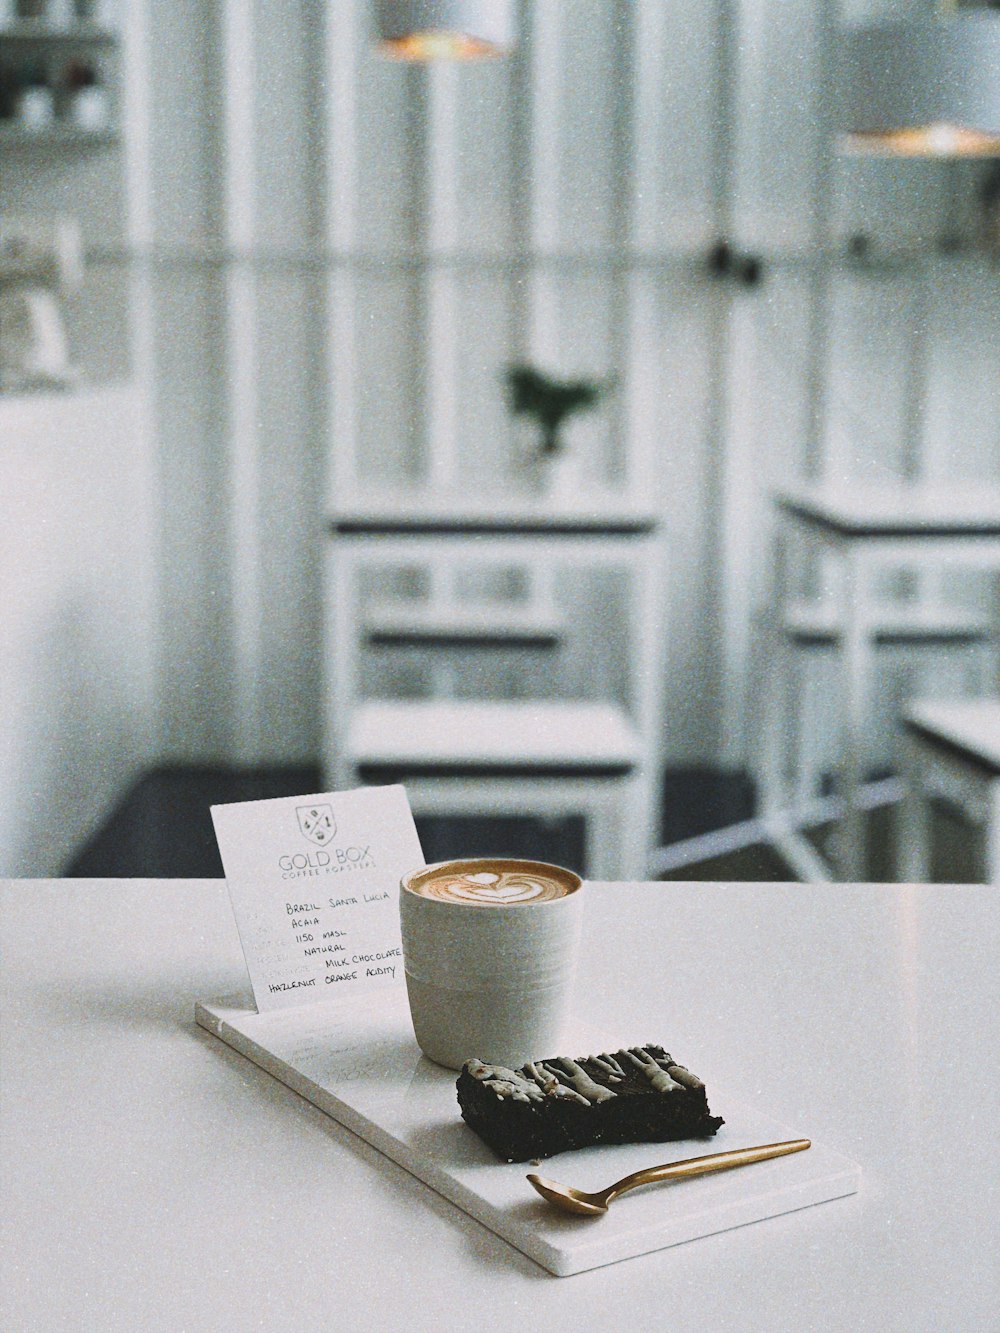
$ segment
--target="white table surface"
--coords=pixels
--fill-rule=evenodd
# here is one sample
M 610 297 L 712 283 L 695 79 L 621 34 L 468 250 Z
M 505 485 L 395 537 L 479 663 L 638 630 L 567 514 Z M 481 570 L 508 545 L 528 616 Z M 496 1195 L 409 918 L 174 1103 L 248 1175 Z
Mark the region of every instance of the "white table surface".
M 997 891 L 979 886 L 589 885 L 580 1009 L 587 1021 L 634 1022 L 636 1041 L 662 1041 L 703 1076 L 719 1114 L 729 1094 L 861 1163 L 865 1179 L 860 1194 L 563 1280 L 554 1278 L 193 1023 L 194 1000 L 244 988 L 245 972 L 224 884 L 220 881 L 17 881 L 3 889 L 3 1234 L 2 1325 L 5 1330 L 366 1330 L 507 1327 L 561 1330 L 668 1329 L 914 1333 L 977 1333 L 998 1328 L 998 989 L 995 950 L 1000 914 Z
M 850 535 L 859 534 L 889 537 L 899 532 L 935 532 L 954 537 L 968 533 L 1000 535 L 1000 486 L 988 482 L 953 484 L 938 481 L 908 484 L 804 486 L 780 492 L 777 503 L 792 512 Z
M 1000 769 L 1000 696 L 987 699 L 957 700 L 920 700 L 906 705 L 902 712 L 903 719 L 913 723 L 919 728 L 931 731 L 951 742 L 960 750 L 980 758 L 987 764 Z

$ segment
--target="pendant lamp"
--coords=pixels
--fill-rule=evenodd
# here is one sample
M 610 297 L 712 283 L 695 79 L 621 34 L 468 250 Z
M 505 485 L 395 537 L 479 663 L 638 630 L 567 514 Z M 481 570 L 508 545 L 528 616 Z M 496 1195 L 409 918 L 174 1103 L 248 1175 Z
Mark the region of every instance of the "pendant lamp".
M 391 57 L 411 60 L 466 59 L 506 54 L 516 43 L 516 27 L 513 0 L 375 0 L 375 12 L 381 52 Z
M 846 152 L 916 157 L 1000 157 L 1000 9 L 951 9 L 918 19 L 856 28 L 847 32 L 843 85 L 845 100 L 843 125 L 847 131 L 839 146 Z

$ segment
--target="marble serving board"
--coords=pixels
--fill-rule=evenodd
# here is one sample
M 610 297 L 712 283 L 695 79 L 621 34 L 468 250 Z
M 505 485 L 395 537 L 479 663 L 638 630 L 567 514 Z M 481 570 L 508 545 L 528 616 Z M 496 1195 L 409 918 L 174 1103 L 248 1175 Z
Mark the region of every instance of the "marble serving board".
M 404 988 L 395 988 L 345 1004 L 315 1004 L 258 1015 L 243 997 L 197 1003 L 196 1022 L 358 1135 L 556 1276 L 566 1276 L 851 1194 L 860 1188 L 859 1166 L 815 1142 L 810 1150 L 731 1171 L 634 1192 L 596 1220 L 560 1215 L 536 1196 L 524 1178 L 533 1165 L 500 1162 L 461 1120 L 455 1092 L 456 1075 L 424 1059 L 414 1041 Z M 647 1165 L 729 1149 L 809 1135 L 809 1125 L 783 1126 L 733 1104 L 709 1086 L 710 1109 L 727 1120 L 714 1139 L 659 1144 L 615 1145 L 560 1154 L 538 1168 L 542 1173 L 592 1191 Z M 564 1053 L 578 1055 L 634 1043 L 634 1037 L 598 1033 L 580 1026 Z

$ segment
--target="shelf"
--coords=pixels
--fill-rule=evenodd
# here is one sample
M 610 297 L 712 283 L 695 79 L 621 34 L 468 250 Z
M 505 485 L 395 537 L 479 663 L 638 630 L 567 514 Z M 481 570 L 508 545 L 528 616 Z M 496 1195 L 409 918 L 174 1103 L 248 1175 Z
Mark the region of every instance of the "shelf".
M 7 41 L 40 45 L 118 45 L 119 37 L 115 31 L 95 24 L 83 22 L 65 27 L 58 27 L 47 23 L 43 20 L 22 19 L 0 28 L 0 44 Z
M 0 148 L 22 152 L 43 149 L 99 149 L 115 145 L 119 139 L 118 131 L 111 129 L 97 131 L 85 130 L 70 126 L 56 124 L 42 129 L 30 130 L 13 123 L 0 123 Z
M 47 75 L 47 85 L 59 109 L 65 95 L 62 68 L 77 57 L 100 72 L 99 84 L 112 90 L 117 87 L 120 37 L 117 32 L 103 25 L 87 21 L 57 26 L 40 19 L 19 19 L 0 27 L 0 52 L 6 61 L 43 67 Z M 79 128 L 68 118 L 57 116 L 50 124 L 36 127 L 26 126 L 13 115 L 0 119 L 0 151 L 17 154 L 70 151 L 76 153 L 107 148 L 119 141 L 116 111 L 118 97 L 111 91 L 108 122 L 100 129 Z
M 557 258 L 540 253 L 510 255 L 442 253 L 426 257 L 353 249 L 255 244 L 246 248 L 206 242 L 132 249 L 95 243 L 87 251 L 87 261 L 102 264 L 124 264 L 135 258 L 164 271 L 206 268 L 221 269 L 251 264 L 261 270 L 312 275 L 342 271 L 361 276 L 417 276 L 426 278 L 442 272 L 496 273 L 517 276 L 532 272 L 551 271 L 579 272 L 604 277 L 642 271 L 662 276 L 672 270 L 705 276 L 703 251 L 690 250 L 656 254 L 621 251 L 609 254 Z M 799 255 L 774 253 L 761 255 L 767 269 L 787 271 L 799 276 L 820 273 L 860 280 L 940 272 L 946 274 L 965 266 L 980 266 L 992 277 L 997 267 L 991 251 L 965 241 L 961 248 L 945 252 L 931 246 L 921 251 L 902 249 L 875 254 L 863 263 L 839 250 Z
M 42 431 L 72 425 L 73 421 L 86 414 L 109 415 L 120 410 L 121 404 L 136 398 L 136 389 L 132 382 L 126 380 L 85 383 L 63 390 L 40 390 L 36 392 L 0 393 L 0 432 L 6 441 L 18 433 Z

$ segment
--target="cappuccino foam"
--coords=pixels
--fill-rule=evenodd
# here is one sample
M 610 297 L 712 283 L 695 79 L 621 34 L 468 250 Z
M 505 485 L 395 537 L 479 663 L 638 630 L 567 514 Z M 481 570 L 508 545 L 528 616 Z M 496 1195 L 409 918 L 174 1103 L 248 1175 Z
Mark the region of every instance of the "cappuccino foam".
M 497 858 L 451 862 L 436 866 L 407 877 L 406 888 L 417 895 L 457 905 L 488 906 L 512 906 L 541 903 L 565 897 L 576 891 L 580 884 L 579 878 L 572 872 L 542 863 Z

